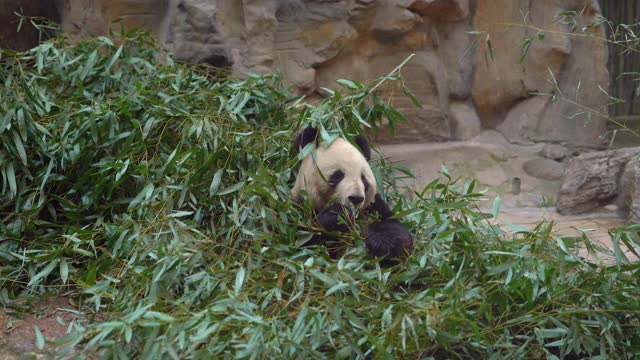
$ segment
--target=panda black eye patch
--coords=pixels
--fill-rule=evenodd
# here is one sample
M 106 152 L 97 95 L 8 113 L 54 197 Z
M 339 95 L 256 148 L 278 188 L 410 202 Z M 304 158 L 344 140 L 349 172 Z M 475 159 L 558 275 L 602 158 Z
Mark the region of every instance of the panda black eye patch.
M 361 177 L 364 187 L 365 192 L 369 191 L 368 190 L 370 185 L 367 180 L 365 176 L 364 175 L 363 173 L 361 176 Z
M 343 179 L 345 175 L 344 176 L 344 172 L 340 170 L 337 170 L 333 172 L 328 180 L 329 185 L 333 186 L 337 186 Z

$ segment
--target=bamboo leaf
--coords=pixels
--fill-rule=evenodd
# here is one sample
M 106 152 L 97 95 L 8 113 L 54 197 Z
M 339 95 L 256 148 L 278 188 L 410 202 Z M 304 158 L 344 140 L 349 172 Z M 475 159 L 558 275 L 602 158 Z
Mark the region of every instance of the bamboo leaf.
M 25 167 L 28 166 L 27 159 L 26 151 L 22 142 L 22 141 L 16 132 L 13 133 L 14 139 L 14 144 L 19 155 L 20 159 Z
M 239 295 L 242 288 L 244 281 L 245 274 L 245 270 L 242 266 L 236 274 L 235 282 L 234 287 L 234 291 L 236 295 Z
M 41 279 L 49 275 L 52 271 L 58 264 L 58 260 L 53 260 L 55 261 L 50 261 L 41 271 L 31 278 L 27 286 L 32 286 L 33 284 L 37 284 Z
M 44 349 L 45 342 L 44 337 L 41 332 L 38 326 L 34 324 L 34 328 L 36 337 L 36 341 L 35 341 L 37 349 L 42 350 Z
M 244 180 L 243 182 L 240 182 L 228 187 L 223 189 L 219 191 L 216 195 L 220 196 L 229 194 L 237 191 L 241 189 L 245 184 Z
M 96 49 L 88 56 L 86 63 L 82 68 L 79 76 L 80 80 L 84 81 L 88 75 L 93 69 L 97 61 L 98 54 Z
M 220 170 L 217 170 L 213 177 L 212 181 L 209 187 L 209 195 L 212 196 L 216 194 L 218 189 L 221 182 L 222 175 L 223 171 L 223 169 L 218 169 Z
M 493 203 L 492 214 L 493 218 L 497 218 L 499 213 L 501 202 L 501 198 L 498 196 L 496 196 Z
M 120 45 L 115 53 L 107 64 L 105 68 L 105 72 L 109 72 L 112 66 L 113 66 L 120 56 L 121 52 L 122 54 L 123 45 Z
M 64 258 L 63 257 L 60 261 L 60 272 L 61 280 L 63 284 L 66 284 L 68 279 L 68 270 L 69 272 L 67 260 Z

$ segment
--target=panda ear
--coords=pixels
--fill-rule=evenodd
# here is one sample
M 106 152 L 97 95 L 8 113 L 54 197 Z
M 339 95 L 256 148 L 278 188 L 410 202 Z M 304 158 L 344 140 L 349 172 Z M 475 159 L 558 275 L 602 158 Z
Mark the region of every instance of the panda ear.
M 371 149 L 369 143 L 367 139 L 364 135 L 358 135 L 355 139 L 356 144 L 357 144 L 367 161 L 371 161 Z
M 299 151 L 303 148 L 308 144 L 312 142 L 316 142 L 318 134 L 318 130 L 312 127 L 307 127 L 297 136 L 294 142 L 294 150 Z

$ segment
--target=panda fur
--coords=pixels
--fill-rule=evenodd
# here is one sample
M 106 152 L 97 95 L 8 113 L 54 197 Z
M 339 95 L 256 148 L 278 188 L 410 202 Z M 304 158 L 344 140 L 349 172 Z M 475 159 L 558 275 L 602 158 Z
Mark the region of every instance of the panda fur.
M 377 191 L 375 178 L 369 164 L 371 152 L 367 139 L 361 134 L 354 139 L 358 148 L 345 139 L 341 138 L 336 139 L 328 146 L 318 143 L 318 130 L 309 126 L 299 134 L 294 142 L 294 150 L 299 152 L 309 143 L 316 143 L 315 159 L 310 153 L 302 161 L 291 195 L 295 200 L 302 200 L 302 193 L 306 193 L 314 210 L 316 225 L 325 232 L 321 235 L 316 235 L 304 245 L 319 245 L 337 241 L 340 233 L 347 233 L 350 229 L 350 222 L 356 209 L 361 216 L 367 217 L 367 225 L 362 229 L 367 250 L 373 256 L 383 258 L 382 265 L 392 265 L 412 252 L 413 244 L 411 233 L 400 221 L 391 218 L 393 213 Z

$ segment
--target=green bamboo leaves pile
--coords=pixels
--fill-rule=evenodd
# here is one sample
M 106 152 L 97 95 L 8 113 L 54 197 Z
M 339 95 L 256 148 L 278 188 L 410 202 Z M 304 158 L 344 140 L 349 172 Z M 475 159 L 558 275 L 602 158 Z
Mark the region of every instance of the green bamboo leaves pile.
M 323 139 L 355 135 L 362 126 L 375 128 L 383 116 L 395 124 L 402 116 L 376 96 L 375 90 L 385 81 L 401 81 L 400 67 L 371 86 L 344 79 L 316 106 L 288 93 L 277 76 L 252 76 L 240 81 L 212 69 L 173 63 L 146 34 L 131 32 L 114 40 L 104 37 L 81 41 L 55 38 L 25 53 L 0 53 L 0 301 L 7 309 L 22 309 L 24 302 L 52 294 L 74 298 L 90 321 L 71 323 L 62 351 L 94 351 L 113 358 L 277 358 L 560 357 L 567 355 L 640 356 L 640 272 L 638 264 L 629 264 L 622 251 L 615 251 L 615 266 L 585 263 L 576 250 L 589 239 L 554 238 L 549 224 L 507 233 L 485 221 L 493 215 L 480 213 L 473 204 L 481 195 L 474 181 L 462 182 L 451 178 L 443 167 L 443 178 L 408 197 L 395 183 L 408 170 L 380 158 L 374 164 L 379 187 L 415 236 L 416 252 L 403 264 L 384 270 L 367 255 L 358 233 L 350 239 L 353 245 L 340 259 L 332 260 L 323 248 L 298 248 L 311 234 L 311 208 L 294 204 L 287 198 L 299 158 L 290 148 L 297 131 L 309 123 L 320 127 Z M 636 227 L 615 231 L 616 242 L 640 251 Z M 38 348 L 53 346 L 38 336 Z

